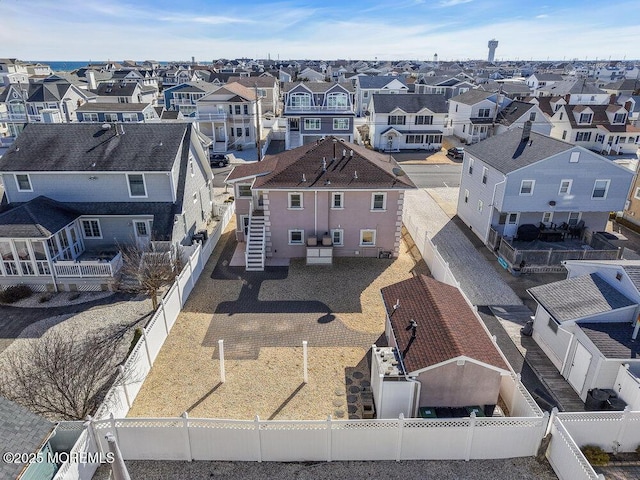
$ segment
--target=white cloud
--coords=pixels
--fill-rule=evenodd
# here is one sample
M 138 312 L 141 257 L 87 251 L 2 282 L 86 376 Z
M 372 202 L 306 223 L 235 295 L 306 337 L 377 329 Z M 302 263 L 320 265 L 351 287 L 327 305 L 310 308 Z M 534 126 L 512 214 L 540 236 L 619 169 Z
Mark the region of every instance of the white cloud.
M 443 0 L 438 4 L 442 7 L 450 7 L 458 5 L 472 2 L 474 0 Z
M 541 14 L 534 17 L 537 19 L 542 19 L 547 18 L 550 16 L 546 14 Z

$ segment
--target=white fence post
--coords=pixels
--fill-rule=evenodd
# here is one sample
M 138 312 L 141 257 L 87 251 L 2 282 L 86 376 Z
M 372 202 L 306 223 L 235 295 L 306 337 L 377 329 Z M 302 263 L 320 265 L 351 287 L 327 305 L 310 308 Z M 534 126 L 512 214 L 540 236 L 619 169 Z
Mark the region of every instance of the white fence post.
M 303 380 L 306 385 L 308 382 L 308 357 L 307 346 L 307 342 L 305 339 L 302 343 L 303 347 Z
M 126 401 L 127 403 L 128 409 L 131 409 L 132 404 L 131 403 L 127 387 L 125 380 L 125 374 L 124 376 L 125 370 L 122 364 L 118 366 L 118 371 L 121 377 L 122 385 L 125 396 Z
M 119 444 L 119 437 L 118 432 L 116 426 L 116 421 L 113 412 L 112 413 L 111 411 L 109 416 L 111 429 L 116 438 Z
M 548 419 L 545 431 L 543 436 L 547 436 L 551 432 L 552 426 L 558 412 L 558 408 L 557 407 L 553 407 L 551 411 L 551 413 Z
M 188 262 L 190 278 L 190 281 L 192 289 L 194 288 L 195 284 L 195 282 L 193 272 L 193 268 L 191 262 L 191 257 L 188 257 Z
M 223 343 L 224 343 L 223 339 L 218 340 L 219 355 L 220 373 L 220 379 L 221 383 L 225 383 L 226 379 L 225 373 L 224 352 L 224 347 Z
M 254 420 L 254 424 L 256 433 L 257 451 L 258 455 L 258 463 L 262 462 L 262 444 L 261 439 L 260 424 L 260 420 L 258 415 L 256 415 Z
M 189 427 L 189 419 L 188 412 L 184 411 L 182 415 L 183 421 L 183 426 L 186 437 L 186 449 L 187 459 L 190 463 L 193 460 L 191 443 Z
M 169 334 L 169 330 L 168 325 L 165 308 L 165 301 L 163 297 L 161 300 L 160 307 L 162 314 L 165 330 L 168 337 Z
M 331 415 L 328 415 L 327 420 L 326 426 L 327 434 L 327 462 L 331 462 L 332 460 L 332 419 Z
M 148 342 L 146 333 L 146 329 L 147 328 L 143 327 L 142 332 L 144 343 L 146 354 L 150 369 L 153 365 L 148 345 Z
M 102 446 L 97 436 L 93 422 L 93 418 L 91 416 L 87 416 L 87 421 L 83 425 L 86 429 L 88 433 L 90 439 L 96 447 L 98 453 L 103 454 Z
M 476 416 L 475 411 L 471 413 L 469 427 L 467 435 L 467 439 L 465 453 L 465 462 L 470 460 L 473 441 L 474 432 L 476 420 Z
M 621 423 L 615 442 L 619 450 L 622 443 L 624 436 L 629 415 L 632 409 L 627 405 L 624 410 L 620 419 Z M 616 448 L 616 445 L 613 445 L 614 449 Z
M 396 458 L 396 462 L 400 462 L 402 455 L 403 430 L 404 428 L 404 414 L 400 413 L 398 421 L 398 434 L 397 441 Z

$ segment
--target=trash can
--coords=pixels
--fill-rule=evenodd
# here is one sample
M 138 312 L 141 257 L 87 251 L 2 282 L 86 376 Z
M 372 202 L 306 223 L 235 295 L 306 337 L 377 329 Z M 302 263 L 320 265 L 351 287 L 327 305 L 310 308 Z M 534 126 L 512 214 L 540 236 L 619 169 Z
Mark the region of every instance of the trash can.
M 585 403 L 585 410 L 590 411 L 595 411 L 602 410 L 606 407 L 606 403 L 609 398 L 609 394 L 602 390 L 596 388 L 589 391 Z
M 625 401 L 617 397 L 610 397 L 606 402 L 606 409 L 608 410 L 619 411 L 623 411 L 627 405 Z

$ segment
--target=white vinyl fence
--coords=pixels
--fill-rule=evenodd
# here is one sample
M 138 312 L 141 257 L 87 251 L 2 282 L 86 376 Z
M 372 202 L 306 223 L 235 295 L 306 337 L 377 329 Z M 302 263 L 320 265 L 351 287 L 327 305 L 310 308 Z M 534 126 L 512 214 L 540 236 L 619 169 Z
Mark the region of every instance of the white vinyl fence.
M 104 419 L 112 415 L 119 417 L 126 416 L 179 314 L 223 232 L 235 212 L 235 203 L 230 203 L 226 208 L 218 225 L 212 234 L 204 244 L 198 244 L 188 258 L 184 267 L 174 283 L 162 299 L 158 309 L 143 330 L 143 334 L 126 361 L 112 388 L 108 391 L 103 402 L 95 414 L 95 419 Z M 64 463 L 56 474 L 55 479 L 89 479 L 97 467 L 96 463 L 80 465 Z M 74 447 L 74 451 L 96 452 L 95 440 L 90 439 L 85 430 Z
M 557 416 L 552 420 L 550 432 L 552 436 L 549 447 L 547 451 L 547 457 L 556 474 L 560 480 L 604 480 L 604 477 L 598 476 L 592 467 L 586 459 L 560 419 Z M 598 436 L 596 432 L 592 432 L 592 437 Z
M 315 461 L 451 459 L 462 460 L 534 456 L 547 426 L 548 414 L 538 418 L 513 418 L 507 417 L 440 419 L 415 419 L 351 420 L 285 421 L 240 420 L 190 419 L 185 415 L 181 418 L 134 419 L 130 418 L 93 421 L 90 429 L 99 441 L 101 451 L 108 451 L 105 436 L 109 431 L 115 435 L 125 460 Z

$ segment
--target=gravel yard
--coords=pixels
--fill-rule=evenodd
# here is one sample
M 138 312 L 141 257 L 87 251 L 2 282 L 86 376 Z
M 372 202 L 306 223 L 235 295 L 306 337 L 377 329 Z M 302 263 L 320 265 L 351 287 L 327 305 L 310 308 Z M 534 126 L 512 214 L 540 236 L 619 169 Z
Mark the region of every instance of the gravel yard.
M 391 480 L 410 480 L 423 479 L 446 480 L 557 480 L 556 476 L 548 463 L 539 464 L 534 458 L 516 458 L 501 460 L 445 461 L 406 461 L 400 462 L 384 461 L 374 462 L 288 463 L 266 462 L 262 463 L 248 462 L 205 462 L 201 461 L 187 462 L 179 461 L 173 462 L 127 461 L 126 465 L 132 478 L 143 478 L 147 480 L 168 480 L 188 478 L 192 480 L 202 480 L 214 478 L 220 480 L 243 479 L 248 480 L 269 479 L 328 480 L 385 478 Z M 109 480 L 110 467 L 104 464 L 94 475 L 93 480 Z
M 416 253 L 403 242 L 400 257 L 395 260 L 337 258 L 332 266 L 306 266 L 303 261 L 292 261 L 290 267 L 276 267 L 263 272 L 245 272 L 243 268 L 227 266 L 236 244 L 233 233 L 236 225 L 232 221 L 219 243 L 165 343 L 130 412 L 129 417 L 175 417 L 187 411 L 191 417 L 250 419 L 257 414 L 263 419 L 324 419 L 329 415 L 339 418 L 359 418 L 358 404 L 353 399 L 368 379 L 367 351 L 384 332 L 384 312 L 379 291 L 381 287 L 410 277 L 413 269 L 425 272 L 424 262 L 416 263 L 409 251 Z M 309 347 L 309 383 L 303 384 L 302 355 L 302 340 L 307 340 Z M 218 352 L 218 339 L 224 339 L 226 383 L 220 383 Z

